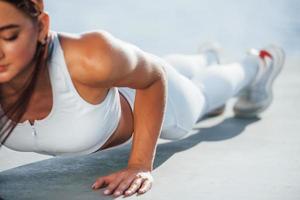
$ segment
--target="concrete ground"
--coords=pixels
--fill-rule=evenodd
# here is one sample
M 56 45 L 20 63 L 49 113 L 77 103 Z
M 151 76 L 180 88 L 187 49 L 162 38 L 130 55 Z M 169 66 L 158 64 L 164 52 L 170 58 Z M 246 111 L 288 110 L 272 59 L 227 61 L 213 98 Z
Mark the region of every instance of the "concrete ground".
M 155 182 L 152 189 L 138 199 L 161 200 L 178 199 L 233 200 L 237 199 L 254 200 L 300 200 L 300 106 L 298 102 L 300 98 L 299 38 L 296 34 L 300 31 L 299 14 L 295 13 L 300 4 L 293 0 L 287 1 L 277 1 L 272 4 L 268 0 L 239 3 L 232 0 L 225 4 L 216 0 L 208 2 L 200 0 L 177 1 L 165 1 L 159 4 L 155 1 L 139 3 L 138 1 L 123 1 L 119 3 L 113 0 L 108 3 L 99 2 L 99 12 L 91 0 L 87 0 L 84 6 L 82 1 L 74 0 L 72 4 L 76 8 L 66 12 L 69 4 L 64 1 L 47 3 L 47 7 L 53 18 L 53 30 L 76 32 L 95 28 L 91 19 L 98 20 L 102 28 L 107 29 L 149 51 L 160 55 L 177 52 L 191 53 L 202 40 L 207 40 L 211 37 L 221 42 L 228 52 L 225 60 L 234 60 L 240 52 L 249 46 L 260 47 L 270 41 L 278 43 L 287 51 L 286 66 L 274 84 L 274 101 L 271 107 L 258 118 L 250 120 L 246 120 L 234 118 L 232 110 L 234 99 L 229 102 L 224 115 L 199 122 L 189 136 L 178 141 L 159 140 L 153 174 Z M 15 152 L 4 148 L 0 149 L 0 197 L 6 200 L 68 199 L 113 199 L 100 194 L 104 190 L 92 191 L 90 186 L 97 177 L 109 174 L 126 166 L 130 145 L 117 149 L 111 149 L 85 156 L 65 158 L 53 158 L 32 153 Z M 79 17 L 78 20 L 64 18 L 65 22 L 59 19 L 65 15 Z M 149 16 L 152 11 L 163 20 L 157 21 Z M 130 10 L 135 5 L 135 10 L 125 15 L 121 9 Z M 201 21 L 203 27 L 195 27 L 195 20 Z M 124 23 L 118 25 L 118 17 L 124 18 Z M 82 8 L 82 15 L 76 16 L 75 12 Z M 226 27 L 238 26 L 238 32 Z M 272 22 L 272 25 L 262 26 L 265 22 Z M 208 10 L 215 10 L 215 15 L 210 14 Z M 138 197 L 134 196 L 127 199 L 135 199 Z

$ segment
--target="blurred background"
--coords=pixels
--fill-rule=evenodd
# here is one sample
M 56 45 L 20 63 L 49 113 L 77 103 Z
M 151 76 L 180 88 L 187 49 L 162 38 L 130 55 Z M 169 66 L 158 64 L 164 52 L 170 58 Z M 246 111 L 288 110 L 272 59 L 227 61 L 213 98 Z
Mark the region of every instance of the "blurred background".
M 223 60 L 230 62 L 240 58 L 244 55 L 246 49 L 253 47 L 260 48 L 269 43 L 276 43 L 283 47 L 287 54 L 287 63 L 280 82 L 281 86 L 276 89 L 277 100 L 281 104 L 276 109 L 283 113 L 289 109 L 289 118 L 286 114 L 286 121 L 294 122 L 293 127 L 300 123 L 296 119 L 300 112 L 296 110 L 298 103 L 297 98 L 287 99 L 287 95 L 300 96 L 300 90 L 297 90 L 299 71 L 298 63 L 300 62 L 299 50 L 300 42 L 300 0 L 228 0 L 212 0 L 208 1 L 200 0 L 153 0 L 149 1 L 133 0 L 45 0 L 46 8 L 51 17 L 51 29 L 60 32 L 78 33 L 98 29 L 103 29 L 110 32 L 118 38 L 132 43 L 147 51 L 160 56 L 172 53 L 182 53 L 189 54 L 196 53 L 200 44 L 210 41 L 217 41 L 224 47 L 225 53 Z M 0 151 L 0 171 L 36 161 L 46 159 L 51 157 L 32 153 L 14 152 L 4 147 Z M 284 107 L 283 105 L 293 105 L 292 109 Z M 294 89 L 286 91 L 292 84 Z
M 209 41 L 217 41 L 224 47 L 226 54 L 230 56 L 234 59 L 241 57 L 244 53 L 246 49 L 253 47 L 260 48 L 270 43 L 278 44 L 284 48 L 288 54 L 294 54 L 299 52 L 300 40 L 299 34 L 300 32 L 300 0 L 229 0 L 225 1 L 219 0 L 153 0 L 149 1 L 133 0 L 80 0 L 64 1 L 46 0 L 46 8 L 51 16 L 52 29 L 56 31 L 78 33 L 98 29 L 105 29 L 121 39 L 132 43 L 145 50 L 160 56 L 171 53 L 197 53 L 197 48 L 201 43 Z
M 174 53 L 195 54 L 202 43 L 213 41 L 219 42 L 225 50 L 221 61 L 230 62 L 242 58 L 248 48 L 261 48 L 270 43 L 274 43 L 283 47 L 287 55 L 285 67 L 274 86 L 274 104 L 263 115 L 262 120 L 252 121 L 234 119 L 230 103 L 225 115 L 197 124 L 198 133 L 184 140 L 159 146 L 156 161 L 159 168 L 154 174 L 156 182 L 152 192 L 140 198 L 145 199 L 215 199 L 296 200 L 300 199 L 299 187 L 300 179 L 300 134 L 300 89 L 299 69 L 300 57 L 300 0 L 162 0 L 63 0 L 45 0 L 46 8 L 51 17 L 51 29 L 60 32 L 78 33 L 100 29 L 108 31 L 118 38 L 136 45 L 145 51 L 161 56 Z M 0 190 L 8 196 L 18 197 L 22 199 L 99 199 L 96 193 L 87 188 L 98 175 L 98 165 L 108 169 L 120 167 L 119 161 L 122 157 L 117 153 L 112 158 L 103 152 L 104 160 L 102 154 L 90 155 L 91 160 L 77 158 L 73 160 L 47 159 L 52 157 L 28 152 L 15 152 L 3 147 L 0 151 L 0 174 L 2 178 Z M 44 159 L 44 161 L 12 169 L 12 168 Z M 62 194 L 71 196 L 69 198 L 56 197 Z M 40 185 L 42 179 L 47 182 Z

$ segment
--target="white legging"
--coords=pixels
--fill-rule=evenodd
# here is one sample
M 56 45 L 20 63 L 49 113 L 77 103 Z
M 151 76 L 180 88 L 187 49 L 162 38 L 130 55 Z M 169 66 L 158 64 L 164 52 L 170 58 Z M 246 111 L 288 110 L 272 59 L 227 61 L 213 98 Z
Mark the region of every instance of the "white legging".
M 214 65 L 207 67 L 208 62 L 205 55 L 187 55 L 173 54 L 162 57 L 165 63 L 165 68 L 167 72 L 168 82 L 168 95 L 165 115 L 161 134 L 159 138 L 174 140 L 184 137 L 193 127 L 197 121 L 207 113 L 222 105 L 232 97 L 236 96 L 240 90 L 246 86 L 255 78 L 258 68 L 258 57 L 248 55 L 239 62 L 223 65 Z

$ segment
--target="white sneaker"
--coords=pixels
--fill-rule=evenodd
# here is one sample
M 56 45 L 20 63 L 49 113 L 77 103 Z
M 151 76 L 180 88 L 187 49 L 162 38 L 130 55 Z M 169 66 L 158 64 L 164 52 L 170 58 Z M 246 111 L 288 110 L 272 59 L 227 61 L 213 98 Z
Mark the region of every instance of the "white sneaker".
M 273 83 L 275 79 L 278 75 L 283 67 L 285 58 L 285 53 L 281 48 L 274 45 L 271 45 L 266 48 L 260 51 L 252 49 L 250 54 L 258 56 L 261 58 L 260 61 L 258 72 L 253 82 L 242 92 L 234 106 L 234 110 L 235 116 L 245 118 L 255 117 L 269 107 L 272 102 L 273 98 Z

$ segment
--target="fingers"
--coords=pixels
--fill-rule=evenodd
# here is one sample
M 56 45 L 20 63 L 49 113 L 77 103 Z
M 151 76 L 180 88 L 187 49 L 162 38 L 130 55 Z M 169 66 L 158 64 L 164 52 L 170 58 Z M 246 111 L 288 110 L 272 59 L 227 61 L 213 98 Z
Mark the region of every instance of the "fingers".
M 107 184 L 106 180 L 106 177 L 100 177 L 102 178 L 98 178 L 94 184 L 92 185 L 92 189 L 98 189 L 104 186 L 105 186 L 106 182 Z
M 109 183 L 108 187 L 104 190 L 104 194 L 107 195 L 109 195 L 113 193 L 114 191 L 119 185 L 122 180 L 122 177 L 120 177 L 115 179 L 110 183 Z
M 153 178 L 150 173 L 131 171 L 123 171 L 107 176 L 98 178 L 91 188 L 96 189 L 104 187 L 108 187 L 104 190 L 104 195 L 109 195 L 113 194 L 116 198 L 122 195 L 126 196 L 130 196 L 134 194 L 135 193 L 142 194 L 150 190 L 152 186 Z
M 128 196 L 132 195 L 133 194 L 140 188 L 142 184 L 144 179 L 142 178 L 135 178 L 135 179 L 130 186 L 125 192 L 125 195 Z
M 114 197 L 118 197 L 124 194 L 124 196 L 129 196 L 137 192 L 137 193 L 142 194 L 146 192 L 151 189 L 152 184 L 152 180 L 151 179 L 147 179 L 144 177 L 140 177 L 132 176 L 119 182 L 114 184 L 109 184 L 108 189 L 110 192 L 104 194 L 108 194 L 106 195 L 113 193 Z M 118 187 L 115 186 L 118 184 Z
M 148 179 L 146 179 L 143 183 L 141 187 L 138 191 L 139 194 L 142 194 L 150 190 L 152 186 L 152 181 Z
M 124 180 L 119 184 L 118 188 L 114 191 L 114 196 L 117 197 L 125 193 L 124 192 L 124 191 L 129 188 L 129 187 L 132 183 L 134 180 L 135 176 L 132 176 L 126 179 L 122 179 Z

